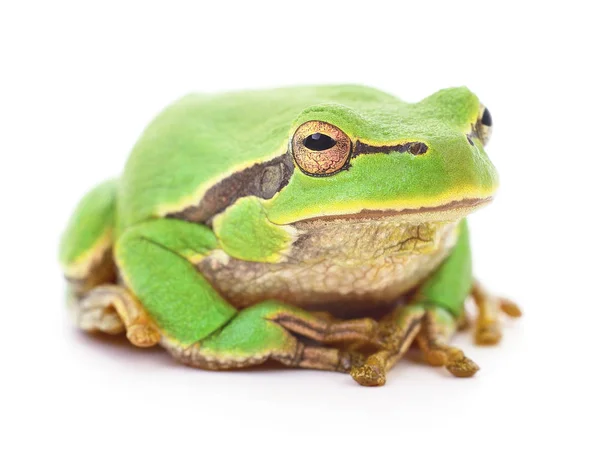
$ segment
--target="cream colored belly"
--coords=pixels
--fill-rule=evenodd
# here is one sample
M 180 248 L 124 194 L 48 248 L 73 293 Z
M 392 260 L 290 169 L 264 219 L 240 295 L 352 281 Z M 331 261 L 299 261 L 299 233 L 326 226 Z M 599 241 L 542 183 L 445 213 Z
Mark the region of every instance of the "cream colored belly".
M 237 307 L 244 307 L 269 299 L 275 299 L 312 310 L 326 310 L 338 308 L 351 312 L 390 304 L 416 286 L 442 262 L 456 242 L 457 222 L 444 222 L 417 224 L 403 223 L 393 219 L 372 221 L 352 221 L 344 220 L 303 222 L 296 224 L 298 238 L 280 263 L 259 263 L 242 261 L 228 257 L 222 252 L 213 253 L 197 264 L 198 268 L 221 294 Z

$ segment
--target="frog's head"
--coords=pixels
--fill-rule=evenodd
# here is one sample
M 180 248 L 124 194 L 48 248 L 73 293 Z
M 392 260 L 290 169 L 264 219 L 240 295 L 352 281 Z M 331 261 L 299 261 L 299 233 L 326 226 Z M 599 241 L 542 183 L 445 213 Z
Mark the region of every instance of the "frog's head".
M 404 104 L 392 98 L 386 101 L 369 102 L 364 100 L 355 104 L 322 104 L 307 108 L 299 115 L 290 131 L 289 150 L 295 168 L 288 184 L 263 204 L 267 217 L 275 224 L 288 224 L 307 219 L 324 218 L 399 215 L 421 219 L 454 220 L 464 216 L 476 208 L 490 201 L 497 187 L 497 173 L 483 149 L 491 134 L 491 114 L 467 88 L 452 88 L 440 91 L 415 104 Z

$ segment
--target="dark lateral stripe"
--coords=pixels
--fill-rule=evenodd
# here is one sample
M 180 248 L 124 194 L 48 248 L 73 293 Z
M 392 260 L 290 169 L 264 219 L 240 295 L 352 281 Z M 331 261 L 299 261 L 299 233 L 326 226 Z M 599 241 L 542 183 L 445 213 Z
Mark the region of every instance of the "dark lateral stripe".
M 408 152 L 414 155 L 421 155 L 428 151 L 428 147 L 425 143 L 419 142 L 412 142 L 396 145 L 390 145 L 376 146 L 370 145 L 357 141 L 353 155 L 353 157 L 363 154 L 371 154 L 378 153 L 389 154 L 392 152 L 396 152 L 401 153 Z
M 271 160 L 253 165 L 245 169 L 230 175 L 208 190 L 198 205 L 190 206 L 180 211 L 166 215 L 170 218 L 176 218 L 197 223 L 208 222 L 212 217 L 225 209 L 241 197 L 255 196 L 265 199 L 269 199 L 287 185 L 293 172 L 293 163 L 290 154 L 286 153 Z

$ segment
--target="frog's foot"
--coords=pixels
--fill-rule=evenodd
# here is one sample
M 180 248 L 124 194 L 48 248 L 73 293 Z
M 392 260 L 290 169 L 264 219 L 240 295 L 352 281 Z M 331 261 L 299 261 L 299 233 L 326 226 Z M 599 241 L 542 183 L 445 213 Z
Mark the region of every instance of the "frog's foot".
M 361 365 L 364 361 L 363 355 L 355 352 L 307 344 L 301 337 L 305 337 L 323 343 L 341 343 L 368 342 L 373 341 L 378 330 L 376 321 L 367 318 L 349 321 L 343 321 L 315 315 L 282 303 L 267 301 L 240 311 L 228 324 L 208 337 L 191 345 L 183 345 L 172 339 L 164 338 L 161 343 L 175 358 L 188 365 L 206 369 L 216 370 L 246 367 L 263 363 L 269 360 L 274 360 L 291 367 L 297 367 L 344 372 Z
M 385 384 L 386 380 L 385 374 L 396 362 L 402 358 L 415 339 L 419 347 L 423 352 L 428 363 L 434 366 L 444 366 L 454 375 L 460 377 L 471 377 L 480 369 L 475 363 L 464 355 L 460 349 L 451 346 L 446 343 L 459 326 L 460 322 L 444 309 L 437 307 L 430 308 L 420 304 L 414 304 L 397 308 L 392 314 L 382 320 L 380 324 L 380 342 L 383 349 L 368 357 L 363 365 L 355 367 L 351 370 L 351 375 L 359 384 L 369 386 L 379 386 Z
M 447 311 L 442 308 L 427 309 L 422 321 L 422 328 L 417 338 L 417 342 L 428 363 L 433 366 L 445 366 L 454 376 L 461 377 L 472 377 L 479 369 L 478 365 L 470 359 L 458 348 L 449 345 L 448 342 L 450 338 L 459 327 L 459 322 L 452 317 Z
M 77 324 L 81 329 L 92 332 L 98 331 L 111 334 L 117 334 L 126 331 L 128 339 L 135 345 L 141 347 L 148 347 L 157 344 L 160 339 L 160 332 L 149 319 L 145 311 L 131 293 L 123 287 L 116 285 L 101 285 L 88 292 L 82 299 L 74 303 L 75 316 Z
M 497 297 L 489 293 L 479 282 L 475 282 L 472 289 L 472 294 L 479 311 L 475 326 L 475 342 L 480 345 L 496 345 L 501 339 L 502 335 L 500 319 L 501 311 L 512 317 L 521 317 L 521 311 L 517 305 L 509 300 Z
M 406 352 L 422 328 L 422 322 L 425 315 L 425 310 L 417 306 L 400 307 L 380 321 L 379 342 L 381 350 L 369 356 L 363 364 L 353 367 L 350 372 L 354 380 L 365 386 L 380 386 L 386 383 L 386 373 Z
M 102 332 L 110 334 L 118 334 L 125 331 L 125 327 L 121 319 L 114 308 L 111 298 L 119 296 L 111 294 L 110 288 L 104 287 L 98 287 L 89 292 L 81 299 L 72 303 L 72 310 L 77 326 L 83 330 L 90 332 Z

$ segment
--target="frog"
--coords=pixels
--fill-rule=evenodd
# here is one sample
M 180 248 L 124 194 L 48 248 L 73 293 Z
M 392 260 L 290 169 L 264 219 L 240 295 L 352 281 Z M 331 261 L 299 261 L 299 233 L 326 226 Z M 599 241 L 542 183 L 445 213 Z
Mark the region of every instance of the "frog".
M 145 129 L 131 151 L 121 175 L 97 185 L 82 198 L 68 222 L 60 243 L 59 259 L 67 284 L 67 300 L 77 326 L 85 331 L 124 335 L 135 347 L 161 346 L 180 363 L 207 370 L 229 370 L 276 362 L 288 367 L 346 372 L 361 386 L 385 385 L 388 371 L 412 350 L 430 366 L 443 367 L 456 377 L 472 377 L 480 367 L 451 342 L 456 332 L 473 323 L 475 344 L 494 345 L 501 340 L 504 314 L 516 318 L 522 313 L 513 301 L 491 294 L 473 275 L 467 216 L 491 202 L 498 188 L 498 173 L 484 149 L 493 131 L 490 112 L 466 86 L 443 89 L 417 102 L 407 102 L 376 88 L 359 85 L 321 85 L 186 95 L 163 110 Z M 467 315 L 466 302 L 475 301 L 476 319 Z

